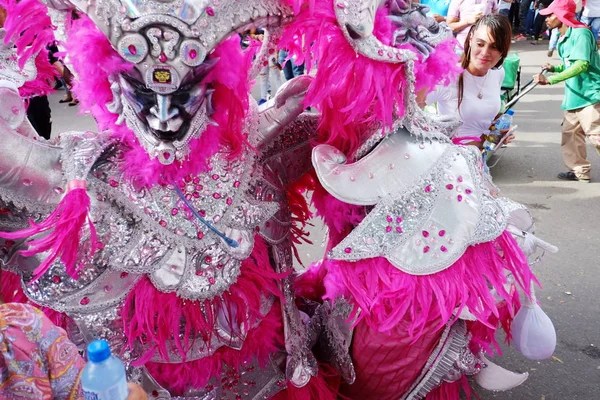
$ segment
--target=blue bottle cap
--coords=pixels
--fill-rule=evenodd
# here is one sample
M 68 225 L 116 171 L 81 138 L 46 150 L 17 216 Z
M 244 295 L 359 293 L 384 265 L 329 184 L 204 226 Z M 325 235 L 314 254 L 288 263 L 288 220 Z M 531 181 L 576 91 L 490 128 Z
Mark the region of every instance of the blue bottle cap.
M 514 114 L 514 110 L 510 109 L 506 111 L 506 115 L 507 114 L 511 116 L 515 115 Z
M 103 361 L 107 359 L 111 356 L 111 351 L 108 342 L 104 340 L 96 340 L 92 342 L 87 346 L 87 352 L 88 360 L 95 363 Z

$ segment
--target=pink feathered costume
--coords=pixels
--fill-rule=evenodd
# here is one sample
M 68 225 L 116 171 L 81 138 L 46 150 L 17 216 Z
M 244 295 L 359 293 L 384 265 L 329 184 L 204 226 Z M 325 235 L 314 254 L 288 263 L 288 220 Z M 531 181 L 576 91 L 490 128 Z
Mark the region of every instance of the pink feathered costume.
M 0 261 L 6 270 L 1 287 L 6 300 L 27 300 L 45 309 L 79 346 L 99 337 L 107 339 L 128 365 L 128 374 L 154 398 L 221 399 L 332 399 L 341 394 L 353 398 L 458 399 L 461 387 L 468 391 L 465 375 L 475 375 L 481 385 L 492 389 L 514 387 L 527 377 L 505 371 L 482 356 L 497 347 L 493 334 L 500 323 L 507 329 L 519 306 L 519 290 L 528 298 L 533 277 L 522 251 L 508 230 L 535 242 L 524 207 L 499 197 L 474 150 L 453 145 L 450 139 L 457 122 L 428 115 L 416 107 L 415 93 L 448 83 L 458 74 L 450 33 L 426 16 L 426 7 L 394 0 L 248 0 L 165 1 L 151 0 L 47 0 L 48 5 L 68 13 L 76 9 L 81 17 L 68 20 L 66 50 L 77 79 L 74 89 L 83 109 L 91 111 L 98 123 L 100 133 L 70 132 L 49 143 L 30 137 L 14 85 L 1 86 L 3 99 L 13 101 L 16 112 L 0 119 L 0 230 Z M 9 12 L 6 41 L 15 40 L 22 62 L 40 51 L 47 27 L 45 7 L 33 0 L 3 1 Z M 317 62 L 315 77 L 302 76 L 288 82 L 261 108 L 250 95 L 252 79 L 276 49 L 285 48 L 311 71 Z M 307 191 L 329 230 L 328 252 L 322 262 L 298 277 L 293 268 L 294 245 L 307 237 L 303 229 L 311 214 L 304 196 Z M 242 49 L 237 33 L 255 26 L 267 30 L 263 47 Z M 309 105 L 319 112 L 304 112 Z

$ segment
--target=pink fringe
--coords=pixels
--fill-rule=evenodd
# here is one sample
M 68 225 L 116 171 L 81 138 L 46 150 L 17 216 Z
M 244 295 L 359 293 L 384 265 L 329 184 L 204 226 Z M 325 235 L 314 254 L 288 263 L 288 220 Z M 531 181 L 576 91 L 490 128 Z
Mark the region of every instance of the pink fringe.
M 363 320 L 375 331 L 388 332 L 401 321 L 410 320 L 406 334 L 416 339 L 428 323 L 437 319 L 439 328 L 452 318 L 454 310 L 458 307 L 467 307 L 485 325 L 493 329 L 491 317 L 499 318 L 500 312 L 494 296 L 489 292 L 492 287 L 508 304 L 514 304 L 514 293 L 507 293 L 503 286 L 506 281 L 505 272 L 512 273 L 517 284 L 524 293 L 529 294 L 531 281 L 536 281 L 530 270 L 525 257 L 512 236 L 506 232 L 493 241 L 469 247 L 461 258 L 447 269 L 433 275 L 421 276 L 413 276 L 400 271 L 383 258 L 370 259 L 352 263 L 334 260 L 327 260 L 323 263 L 328 272 L 324 282 L 327 289 L 326 298 L 333 299 L 341 295 L 351 295 L 357 309 L 362 309 L 358 322 Z
M 66 194 L 57 207 L 46 219 L 38 224 L 30 220 L 30 228 L 12 232 L 0 232 L 0 237 L 7 239 L 25 239 L 42 234 L 48 234 L 38 239 L 29 240 L 29 250 L 21 250 L 21 254 L 28 257 L 48 251 L 51 253 L 34 272 L 33 281 L 39 279 L 50 267 L 55 260 L 60 259 L 65 266 L 66 271 L 73 279 L 77 279 L 79 271 L 88 260 L 94 255 L 99 247 L 95 228 L 89 216 L 90 200 L 85 189 L 78 188 L 70 191 Z M 84 259 L 77 265 L 82 230 L 86 222 L 90 232 L 89 252 Z
M 191 388 L 204 388 L 211 378 L 220 376 L 224 367 L 227 366 L 235 371 L 243 370 L 243 363 L 256 358 L 262 367 L 266 366 L 270 356 L 273 352 L 284 348 L 283 337 L 283 329 L 280 302 L 276 301 L 273 305 L 271 311 L 264 317 L 256 328 L 249 331 L 241 350 L 237 350 L 227 347 L 222 347 L 211 356 L 190 362 L 175 364 L 155 363 L 151 362 L 144 364 L 157 382 L 167 389 L 174 395 L 183 395 L 185 391 Z
M 137 341 L 150 346 L 146 353 L 136 363 L 143 364 L 158 353 L 162 359 L 169 360 L 169 351 L 178 353 L 183 359 L 196 338 L 209 342 L 215 326 L 216 316 L 209 311 L 213 310 L 224 309 L 230 316 L 234 325 L 249 328 L 262 318 L 260 310 L 262 296 L 281 296 L 277 284 L 282 277 L 271 269 L 268 250 L 264 242 L 257 236 L 253 252 L 250 257 L 242 262 L 241 273 L 236 283 L 220 296 L 202 301 L 188 301 L 179 297 L 174 293 L 163 293 L 157 290 L 148 278 L 142 279 L 130 293 L 126 299 L 122 313 L 125 331 L 129 346 L 134 348 Z M 183 339 L 180 338 L 181 320 L 186 321 Z M 168 348 L 166 342 L 174 339 L 174 348 Z M 203 307 L 206 314 L 201 311 Z

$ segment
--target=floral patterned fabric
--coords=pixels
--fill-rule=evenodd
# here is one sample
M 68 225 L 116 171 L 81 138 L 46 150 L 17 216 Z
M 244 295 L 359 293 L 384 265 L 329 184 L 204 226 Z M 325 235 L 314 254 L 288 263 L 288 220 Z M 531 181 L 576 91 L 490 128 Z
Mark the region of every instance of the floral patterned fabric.
M 42 312 L 27 304 L 8 303 L 0 305 L 0 399 L 13 400 L 65 400 L 82 399 L 80 383 L 80 374 L 85 364 L 78 352 L 76 347 L 68 338 L 64 330 L 55 326 Z

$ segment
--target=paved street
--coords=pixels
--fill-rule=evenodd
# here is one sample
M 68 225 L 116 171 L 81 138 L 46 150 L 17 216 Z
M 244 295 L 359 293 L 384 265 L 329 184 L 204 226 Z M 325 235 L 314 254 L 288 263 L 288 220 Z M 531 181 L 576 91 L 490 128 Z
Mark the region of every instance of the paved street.
M 560 107 L 564 90 L 562 85 L 536 88 L 515 106 L 515 123 L 519 125 L 517 140 L 507 148 L 504 155 L 492 172 L 495 181 L 507 196 L 528 206 L 536 219 L 538 236 L 558 246 L 560 250 L 559 254 L 547 255 L 536 271 L 544 289 L 537 292 L 543 308 L 554 322 L 559 337 L 555 358 L 539 362 L 526 360 L 512 349 L 506 349 L 504 357 L 494 360 L 499 364 L 515 371 L 528 371 L 531 377 L 524 385 L 510 392 L 498 393 L 479 393 L 484 400 L 551 400 L 600 399 L 600 255 L 598 251 L 600 244 L 598 224 L 600 220 L 600 157 L 589 147 L 590 157 L 593 162 L 592 184 L 558 181 L 555 174 L 564 170 L 560 153 L 560 125 L 562 118 Z M 95 124 L 89 116 L 76 116 L 74 108 L 57 103 L 62 96 L 60 92 L 52 96 L 54 131 L 95 129 Z M 520 52 L 523 71 L 522 83 L 526 83 L 542 64 L 548 61 L 546 42 L 535 47 L 527 41 L 513 45 L 513 50 Z M 313 231 L 314 245 L 301 247 L 300 254 L 306 264 L 323 254 L 322 244 L 323 230 L 317 226 Z

